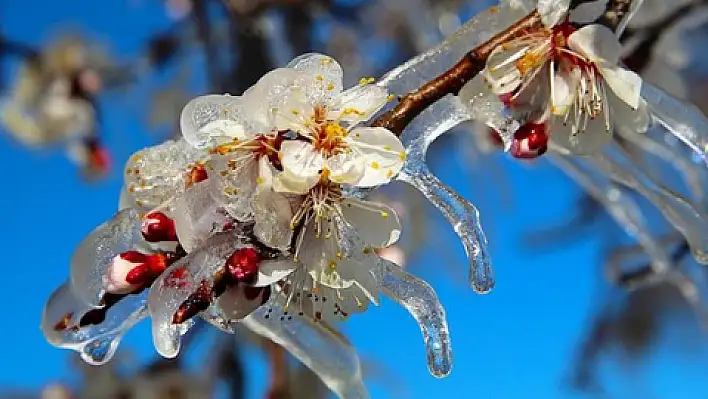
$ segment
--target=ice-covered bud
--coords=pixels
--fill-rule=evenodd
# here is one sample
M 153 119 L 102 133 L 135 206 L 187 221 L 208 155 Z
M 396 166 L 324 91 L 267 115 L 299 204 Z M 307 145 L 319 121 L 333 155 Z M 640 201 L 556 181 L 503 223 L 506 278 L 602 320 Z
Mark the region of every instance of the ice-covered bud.
M 514 134 L 510 151 L 511 155 L 516 158 L 525 159 L 532 159 L 542 155 L 547 151 L 549 138 L 548 131 L 548 125 L 544 123 L 538 123 L 528 122 L 520 127 Z
M 145 240 L 151 242 L 178 241 L 174 221 L 161 212 L 156 211 L 148 214 L 144 219 L 141 228 L 141 232 Z
M 234 252 L 226 261 L 226 268 L 230 277 L 237 282 L 244 282 L 249 283 L 254 281 L 256 277 L 261 260 L 260 254 L 253 248 L 241 248 Z
M 116 256 L 111 264 L 108 268 L 103 278 L 104 289 L 109 293 L 114 294 L 125 294 L 130 293 L 149 284 L 167 268 L 171 264 L 174 259 L 166 254 L 156 254 L 148 255 L 135 251 L 126 251 Z

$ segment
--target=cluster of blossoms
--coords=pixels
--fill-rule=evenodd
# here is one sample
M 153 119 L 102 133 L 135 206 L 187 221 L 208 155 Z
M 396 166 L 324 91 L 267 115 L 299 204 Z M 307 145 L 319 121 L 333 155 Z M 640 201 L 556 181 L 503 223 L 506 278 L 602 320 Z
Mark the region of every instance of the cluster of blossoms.
M 341 66 L 327 56 L 308 53 L 269 73 L 240 96 L 212 95 L 197 98 L 186 105 L 180 121 L 183 138 L 139 151 L 128 161 L 119 213 L 90 234 L 74 253 L 70 280 L 53 293 L 45 309 L 42 328 L 51 344 L 78 350 L 88 362 L 107 362 L 125 331 L 144 318 L 151 317 L 155 347 L 163 356 L 176 357 L 181 339 L 197 316 L 230 333 L 238 321 L 287 347 L 342 397 L 365 397 L 342 387 L 341 379 L 359 378 L 359 370 L 325 365 L 326 354 L 315 353 L 336 340 L 319 326 L 330 325 L 367 309 L 383 293 L 405 307 L 418 322 L 425 338 L 430 371 L 441 377 L 451 370 L 449 339 L 444 311 L 430 286 L 378 255 L 396 243 L 402 230 L 395 210 L 366 199 L 371 190 L 396 179 L 413 186 L 443 213 L 461 239 L 470 263 L 470 283 L 477 292 L 488 292 L 494 284 L 486 244 L 476 208 L 430 173 L 424 159 L 430 143 L 462 121 L 477 120 L 494 129 L 498 140 L 517 158 L 532 158 L 554 149 L 553 159 L 574 175 L 661 264 L 670 263 L 652 239 L 646 237 L 641 212 L 617 184 L 636 191 L 654 204 L 687 241 L 696 259 L 708 264 L 708 216 L 652 179 L 614 142 L 613 133 L 632 138 L 641 137 L 654 119 L 706 161 L 708 121 L 619 66 L 620 49 L 616 33 L 596 21 L 606 1 L 584 2 L 570 10 L 570 0 L 504 1 L 504 12 L 537 10 L 544 24 L 527 30 L 491 50 L 484 72 L 464 85 L 458 96 L 444 96 L 417 114 L 400 137 L 385 128 L 364 125 L 390 101 L 389 89 L 402 93 L 418 89 L 434 76 L 459 78 L 460 74 L 440 74 L 439 59 L 460 58 L 503 23 L 497 9 L 482 15 L 437 47 L 389 72 L 377 84 L 365 79 L 355 87 L 343 91 Z M 319 337 L 319 345 L 307 340 Z
M 42 328 L 51 344 L 78 350 L 88 362 L 99 363 L 109 360 L 124 331 L 148 315 L 152 318 L 154 343 L 159 353 L 170 358 L 178 354 L 180 338 L 198 315 L 222 330 L 231 331 L 235 324 L 260 308 L 259 318 L 287 323 L 295 317 L 330 325 L 377 304 L 380 291 L 389 283 L 388 295 L 397 295 L 391 286 L 393 274 L 408 275 L 396 265 L 379 257 L 376 252 L 395 244 L 401 233 L 400 219 L 391 207 L 364 199 L 370 189 L 389 183 L 402 169 L 407 154 L 399 138 L 387 129 L 361 125 L 391 100 L 387 90 L 366 79 L 347 91 L 342 88 L 342 67 L 332 58 L 318 54 L 307 54 L 294 59 L 287 67 L 270 71 L 241 96 L 209 95 L 196 98 L 186 105 L 181 116 L 182 139 L 142 150 L 130 157 L 125 170 L 125 187 L 117 216 L 95 229 L 80 245 L 72 258 L 71 279 L 57 290 L 47 304 Z M 425 301 L 439 307 L 435 295 L 424 289 Z

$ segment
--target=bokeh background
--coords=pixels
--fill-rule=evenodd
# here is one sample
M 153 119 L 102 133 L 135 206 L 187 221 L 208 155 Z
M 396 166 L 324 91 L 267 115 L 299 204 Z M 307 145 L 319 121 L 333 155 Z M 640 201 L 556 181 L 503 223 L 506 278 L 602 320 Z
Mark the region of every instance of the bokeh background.
M 572 385 L 581 348 L 600 310 L 613 293 L 602 273 L 607 250 L 624 239 L 604 214 L 598 213 L 569 237 L 552 237 L 547 243 L 528 245 L 527 234 L 566 222 L 578 209 L 584 194 L 561 172 L 546 162 L 520 162 L 499 154 L 482 156 L 460 149 L 475 133 L 465 128 L 437 142 L 431 156 L 432 167 L 446 183 L 474 202 L 480 209 L 491 247 L 498 286 L 489 295 L 476 295 L 467 285 L 464 252 L 452 230 L 432 208 L 406 215 L 405 235 L 424 234 L 422 243 L 405 266 L 433 284 L 447 310 L 455 361 L 452 375 L 442 380 L 428 375 L 421 335 L 415 323 L 403 309 L 384 299 L 381 306 L 348 321 L 343 329 L 366 364 L 368 385 L 374 398 L 570 398 L 590 395 Z M 68 276 L 68 263 L 74 248 L 88 232 L 115 212 L 122 181 L 122 165 L 132 152 L 165 139 L 171 130 L 149 124 L 156 93 L 187 72 L 180 88 L 188 98 L 208 91 L 206 71 L 208 61 L 196 43 L 195 48 L 180 54 L 179 67 L 168 67 L 141 74 L 137 82 L 98 96 L 101 109 L 100 135 L 114 166 L 100 181 L 85 181 L 60 148 L 28 149 L 0 128 L 0 152 L 2 184 L 0 231 L 3 275 L 0 368 L 0 395 L 37 397 L 46 385 L 57 381 L 76 389 L 86 383 L 70 352 L 47 345 L 38 326 L 42 308 L 50 292 Z M 4 0 L 0 2 L 0 35 L 40 49 L 67 32 L 99 44 L 120 64 L 128 64 L 142 57 L 149 38 L 177 24 L 162 1 L 152 0 Z M 599 362 L 599 378 L 608 397 L 635 398 L 708 398 L 708 355 L 702 334 L 691 316 L 676 314 L 663 320 L 661 337 L 636 358 L 611 345 Z M 405 58 L 399 42 L 381 40 L 364 24 L 353 29 L 367 74 L 376 76 Z M 411 13 L 433 19 L 437 31 L 421 23 L 416 46 L 430 46 L 457 23 L 490 4 L 479 0 L 455 5 L 457 20 L 422 2 L 411 2 Z M 128 334 L 122 345 L 120 367 L 137 368 L 156 359 L 148 325 L 144 322 Z M 268 388 L 268 362 L 260 350 L 246 348 L 243 356 L 248 398 L 261 398 Z M 337 25 L 347 23 L 345 11 L 364 1 L 339 1 L 342 15 L 316 14 L 312 33 L 312 50 L 326 51 Z M 200 341 L 187 354 L 187 367 L 195 371 L 207 366 L 215 356 L 210 345 Z M 11 86 L 21 64 L 15 57 L 3 57 L 0 63 L 4 87 Z M 278 66 L 288 61 L 290 52 L 275 45 L 270 49 Z M 394 191 L 405 204 L 419 201 L 408 191 Z M 283 21 L 275 16 L 269 23 L 273 30 Z M 216 332 L 205 335 L 203 340 L 214 340 Z

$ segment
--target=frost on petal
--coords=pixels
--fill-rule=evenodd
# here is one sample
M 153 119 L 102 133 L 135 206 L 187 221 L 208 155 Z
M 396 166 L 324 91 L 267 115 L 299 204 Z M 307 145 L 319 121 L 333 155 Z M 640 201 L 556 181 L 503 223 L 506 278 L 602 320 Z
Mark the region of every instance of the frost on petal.
M 623 228 L 626 233 L 636 239 L 650 256 L 656 272 L 668 270 L 671 266 L 671 262 L 664 248 L 655 239 L 638 203 L 629 195 L 621 190 L 608 176 L 604 175 L 598 170 L 593 168 L 580 158 L 573 156 L 568 157 L 557 155 L 551 155 L 551 159 L 566 173 L 590 194 L 597 201 L 602 204 L 618 225 Z
M 379 127 L 372 127 L 366 128 L 362 127 L 353 129 L 348 136 L 348 142 L 353 151 L 356 156 L 364 159 L 366 164 L 364 170 L 363 176 L 356 184 L 357 187 L 373 187 L 388 183 L 399 173 L 402 168 L 406 158 L 405 149 L 399 138 L 387 129 Z
M 382 260 L 383 266 L 381 280 L 383 293 L 407 309 L 418 323 L 422 331 L 427 355 L 427 362 L 430 373 L 436 377 L 445 377 L 450 373 L 452 366 L 452 353 L 449 334 L 445 312 L 433 288 L 426 282 L 402 270 L 398 265 L 386 260 Z
M 236 151 L 225 155 L 214 155 L 207 164 L 208 182 L 210 192 L 215 201 L 219 203 L 232 217 L 243 222 L 251 220 L 253 216 L 253 197 L 256 191 L 258 172 L 255 157 L 249 152 Z
M 342 204 L 342 213 L 345 219 L 351 223 L 363 241 L 372 246 L 378 248 L 390 246 L 397 242 L 400 236 L 402 227 L 398 216 L 394 209 L 384 204 L 368 201 L 364 201 L 352 198 L 347 198 Z
M 618 64 L 622 51 L 621 45 L 619 41 L 612 30 L 603 25 L 594 24 L 584 26 L 571 34 L 568 38 L 568 47 L 573 50 L 585 56 L 592 62 L 602 67 L 613 67 Z
M 273 127 L 273 121 L 274 109 L 279 109 L 283 103 L 292 93 L 296 81 L 303 73 L 289 68 L 278 68 L 267 73 L 260 78 L 257 83 L 249 88 L 242 96 L 244 115 L 248 115 L 249 120 L 253 123 L 263 127 L 262 131 Z
M 593 164 L 617 181 L 626 186 L 635 190 L 653 204 L 663 215 L 686 239 L 696 260 L 700 263 L 708 264 L 708 215 L 686 199 L 679 195 L 668 190 L 648 176 L 624 151 L 615 144 L 607 147 L 602 155 L 596 155 L 591 158 Z
M 366 164 L 366 160 L 350 152 L 345 152 L 330 157 L 326 159 L 326 167 L 329 172 L 328 178 L 332 182 L 340 184 L 357 185 L 364 175 Z
M 559 23 L 565 18 L 570 6 L 571 0 L 538 0 L 537 8 L 542 18 L 543 23 L 547 27 L 551 27 Z
M 278 102 L 271 109 L 271 116 L 270 123 L 276 130 L 290 130 L 305 135 L 309 135 L 309 125 L 314 114 L 314 108 L 300 92 L 298 87 L 293 87 L 289 92 L 277 100 Z
M 254 332 L 277 343 L 289 351 L 292 355 L 318 375 L 325 385 L 341 398 L 346 399 L 366 399 L 370 397 L 363 382 L 360 363 L 356 352 L 342 336 L 330 327 L 322 323 L 317 322 L 307 317 L 290 314 L 284 317 L 280 307 L 267 308 L 263 306 L 244 319 L 243 323 Z
M 212 325 L 225 332 L 230 333 L 236 333 L 236 328 L 238 323 L 269 300 L 271 292 L 270 287 L 252 287 L 242 284 L 240 284 L 234 287 L 230 287 L 206 310 L 202 312 L 201 317 Z
M 221 233 L 210 238 L 200 247 L 169 267 L 151 286 L 148 298 L 148 307 L 152 322 L 152 329 L 153 339 L 156 349 L 162 356 L 170 358 L 177 356 L 180 346 L 180 338 L 190 326 L 189 322 L 178 324 L 173 324 L 174 315 L 186 299 L 192 294 L 203 284 L 211 286 L 216 272 L 223 267 L 228 257 L 237 249 L 244 247 L 243 238 L 236 234 L 230 233 Z
M 188 253 L 199 246 L 215 233 L 223 231 L 233 221 L 228 213 L 222 209 L 210 194 L 210 186 L 208 180 L 192 186 L 181 196 L 176 200 L 175 209 L 171 212 L 179 242 Z
M 282 280 L 294 272 L 299 266 L 290 258 L 281 258 L 283 259 L 263 260 L 259 266 L 257 279 L 253 286 L 258 287 L 265 287 Z
M 642 78 L 632 71 L 619 67 L 612 67 L 608 68 L 602 68 L 601 73 L 605 81 L 614 94 L 631 108 L 636 109 L 639 107 L 642 82 Z
M 195 148 L 202 149 L 231 140 L 244 137 L 247 126 L 245 117 L 242 108 L 242 98 L 226 95 L 213 94 L 198 97 L 189 101 L 182 111 L 180 119 L 180 124 L 182 135 L 187 142 Z
M 157 207 L 184 190 L 184 175 L 188 166 L 204 155 L 193 149 L 184 141 L 174 141 L 170 140 L 159 145 L 140 150 L 130 157 L 126 164 L 125 175 L 125 184 L 130 195 L 138 207 L 145 207 L 152 208 Z
M 287 250 L 291 244 L 293 233 L 291 226 L 291 221 L 293 217 L 293 199 L 296 203 L 297 200 L 280 193 L 273 190 L 273 169 L 266 157 L 262 157 L 259 161 L 259 182 L 257 191 L 253 200 L 253 206 L 255 218 L 254 235 L 258 238 L 260 242 L 272 248 L 283 250 Z
M 405 170 L 397 179 L 409 184 L 420 192 L 441 211 L 462 241 L 469 263 L 469 277 L 471 286 L 477 293 L 487 293 L 494 287 L 494 280 L 490 256 L 488 252 L 487 240 L 480 223 L 478 210 L 468 201 L 440 181 L 423 165 L 419 165 L 417 170 Z
M 324 163 L 324 159 L 320 153 L 310 143 L 297 140 L 290 140 L 282 143 L 280 151 L 281 156 L 280 158 L 283 168 L 283 172 L 276 177 L 276 180 L 285 180 L 283 187 L 293 187 L 293 193 L 302 193 L 306 192 L 318 182 Z
M 111 219 L 94 229 L 79 245 L 74 252 L 71 259 L 70 282 L 77 298 L 87 305 L 96 306 L 99 302 L 104 291 L 103 280 L 115 256 L 123 252 L 134 249 L 139 243 L 143 241 L 140 229 L 142 222 L 139 209 L 129 208 L 119 212 Z
M 306 97 L 308 102 L 313 105 L 326 105 L 330 103 L 334 97 L 338 95 L 343 89 L 343 71 L 338 62 L 331 57 L 316 53 L 307 53 L 297 57 L 288 63 L 287 67 L 302 72 L 302 75 L 297 82 L 304 87 Z
M 362 121 L 368 120 L 388 102 L 388 91 L 382 87 L 370 84 L 360 84 L 344 91 L 334 99 L 327 109 L 327 120 L 338 120 L 350 123 L 352 125 Z
M 112 358 L 124 334 L 137 323 L 147 316 L 146 307 L 146 293 L 126 296 L 109 309 L 93 309 L 74 296 L 69 283 L 65 283 L 52 293 L 43 310 L 41 327 L 45 337 L 49 343 L 57 347 L 71 349 L 77 351 L 85 362 L 95 365 L 104 364 Z

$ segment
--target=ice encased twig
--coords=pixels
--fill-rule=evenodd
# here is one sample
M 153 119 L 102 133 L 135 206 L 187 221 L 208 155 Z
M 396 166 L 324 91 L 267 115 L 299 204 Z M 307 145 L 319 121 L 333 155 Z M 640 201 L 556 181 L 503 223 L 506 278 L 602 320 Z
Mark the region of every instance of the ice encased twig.
M 247 317 L 242 322 L 245 326 L 254 332 L 286 348 L 292 355 L 318 375 L 327 387 L 343 399 L 365 399 L 370 397 L 362 379 L 361 368 L 357 353 L 340 335 L 327 326 L 310 319 L 306 316 L 300 316 L 290 313 L 281 320 L 283 303 L 276 303 L 271 307 L 263 306 Z
M 433 288 L 425 281 L 403 270 L 395 263 L 382 259 L 381 284 L 384 294 L 406 308 L 418 323 L 424 338 L 427 355 L 427 361 L 429 369 L 432 375 L 438 377 L 445 377 L 450 373 L 452 366 L 452 353 L 450 339 L 445 312 Z
M 708 217 L 705 213 L 681 196 L 668 190 L 648 176 L 637 166 L 617 144 L 613 142 L 604 149 L 603 154 L 598 154 L 588 157 L 588 160 L 609 176 L 624 185 L 635 190 L 649 200 L 678 231 L 682 233 L 690 245 L 693 256 L 700 263 L 708 263 Z
M 695 153 L 699 155 L 704 162 L 708 165 L 708 120 L 694 105 L 682 102 L 660 89 L 647 82 L 643 82 L 641 92 L 642 96 L 648 105 L 653 117 L 675 136 L 691 148 Z
M 400 136 L 407 150 L 407 162 L 397 179 L 412 185 L 422 193 L 444 214 L 462 241 L 469 259 L 471 285 L 477 292 L 484 293 L 490 291 L 494 285 L 486 239 L 480 225 L 478 211 L 473 205 L 461 197 L 431 174 L 424 162 L 429 145 L 439 136 L 462 122 L 470 120 L 472 115 L 455 96 L 449 95 L 434 104 L 414 119 Z M 388 89 L 391 93 L 402 94 L 411 91 L 442 73 L 459 61 L 464 54 L 513 22 L 509 15 L 495 8 L 481 12 L 439 45 L 388 72 L 377 84 Z
M 136 324 L 147 316 L 147 292 L 127 296 L 108 310 L 103 321 L 96 325 L 89 325 L 79 328 L 70 327 L 77 326 L 83 315 L 95 309 L 84 303 L 74 295 L 69 282 L 65 282 L 52 293 L 45 306 L 42 315 L 41 328 L 47 341 L 54 346 L 75 350 L 85 362 L 94 365 L 104 364 L 112 358 L 124 334 Z M 62 320 L 65 328 L 55 328 Z M 68 320 L 63 319 L 69 314 Z
M 671 262 L 665 250 L 654 238 L 649 227 L 646 223 L 638 204 L 629 196 L 625 193 L 605 175 L 589 170 L 587 163 L 579 157 L 549 154 L 549 159 L 572 178 L 597 201 L 603 205 L 615 222 L 621 226 L 627 234 L 635 238 L 650 257 L 655 273 L 663 273 L 671 267 Z M 611 274 L 617 274 L 620 270 L 612 270 Z

